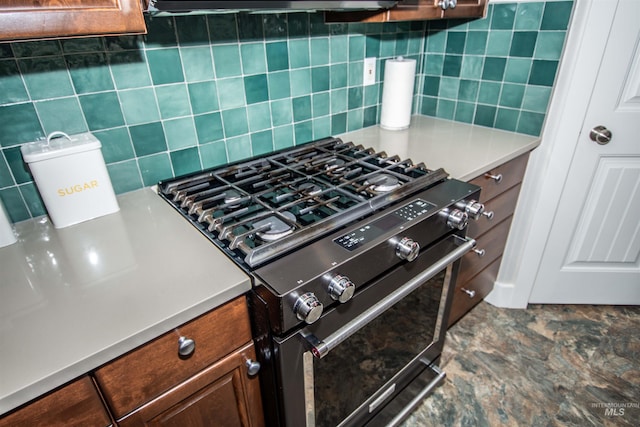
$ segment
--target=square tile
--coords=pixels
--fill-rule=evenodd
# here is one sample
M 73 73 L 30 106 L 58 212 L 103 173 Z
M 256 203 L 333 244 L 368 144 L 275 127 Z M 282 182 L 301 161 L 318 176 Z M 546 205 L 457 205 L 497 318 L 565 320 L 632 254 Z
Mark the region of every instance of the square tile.
M 475 104 L 467 102 L 457 102 L 456 107 L 454 119 L 461 122 L 468 123 L 472 123 L 475 111 Z
M 294 146 L 293 125 L 288 125 L 284 126 L 276 127 L 273 129 L 274 147 L 276 150 L 289 147 Z
M 478 96 L 478 102 L 481 103 L 491 105 L 497 105 L 499 99 L 501 88 L 501 84 L 492 82 L 481 81 Z
M 330 39 L 330 62 L 335 63 L 346 62 L 348 59 L 348 36 L 332 36 Z
M 313 122 L 309 120 L 301 122 L 294 124 L 294 130 L 295 144 L 297 145 L 305 143 L 313 140 L 313 126 L 312 128 Z
M 347 128 L 346 126 L 347 122 L 347 114 L 343 112 L 344 113 L 334 114 L 331 117 L 331 134 L 338 134 L 345 133 Z
M 31 217 L 36 217 L 46 215 L 47 211 L 42 199 L 34 183 L 27 183 L 19 186 L 19 190 L 22 195 L 26 205 Z
M 172 171 L 170 159 L 168 153 L 162 153 L 154 155 L 138 158 L 138 163 L 144 186 L 156 185 L 161 180 L 172 178 L 174 175 Z
M 497 81 L 501 81 L 503 78 L 506 65 L 506 58 L 492 57 L 486 57 L 483 69 L 482 78 L 484 80 Z
M 240 45 L 243 72 L 248 75 L 264 73 L 267 71 L 265 55 L 266 55 L 265 47 L 263 43 L 244 43 Z
M 317 139 L 331 136 L 331 121 L 330 116 L 323 116 L 325 117 L 314 118 L 312 122 L 313 139 Z
M 312 89 L 311 68 L 301 68 L 303 69 L 290 70 L 291 96 L 295 97 L 303 95 L 311 94 Z
M 439 94 L 440 77 L 429 76 L 425 76 L 424 79 L 423 91 L 423 95 L 436 96 Z
M 252 104 L 266 101 L 269 99 L 268 86 L 268 82 L 266 74 L 258 74 L 244 77 L 244 90 L 247 104 Z
M 204 144 L 220 140 L 224 138 L 221 114 L 218 111 L 213 113 L 210 113 L 194 116 L 194 123 L 196 128 L 196 132 L 199 144 Z
M 554 2 L 546 1 L 544 9 L 543 16 L 540 28 L 542 30 L 567 30 L 572 12 L 573 5 L 573 1 L 562 1 Z
M 356 110 L 351 110 L 347 112 L 347 131 L 352 131 L 360 129 L 363 127 L 363 109 L 354 109 Z
M 427 33 L 426 44 L 426 52 L 431 53 L 444 53 L 447 42 L 447 31 L 439 31 L 431 32 L 431 31 Z
M 535 59 L 559 60 L 561 58 L 565 39 L 565 32 L 553 32 L 541 32 L 538 34 L 534 56 Z
M 36 110 L 46 134 L 49 134 L 54 131 L 63 131 L 68 134 L 75 134 L 85 132 L 88 130 L 84 120 L 78 99 L 75 97 L 66 97 L 64 98 L 57 98 L 46 101 L 42 101 L 34 103 Z
M 292 107 L 291 100 L 287 98 L 288 99 L 277 100 L 271 102 L 271 115 L 274 126 L 279 126 L 289 124 L 293 122 L 293 111 Z
M 262 19 L 260 14 L 242 13 L 237 13 L 238 36 L 241 41 L 262 41 L 264 37 L 263 34 L 264 33 Z
M 384 58 L 388 57 L 395 56 L 396 48 L 396 39 L 395 34 L 381 34 L 380 56 Z
M 239 46 L 234 44 L 230 45 L 213 45 L 211 48 L 213 56 L 215 73 L 218 78 L 233 77 L 242 75 L 242 71 L 240 59 L 240 53 Z
M 156 94 L 160 111 L 161 117 L 165 119 L 187 116 L 191 114 L 191 110 L 187 87 L 186 84 L 171 84 L 173 85 L 168 85 L 156 87 Z
M 381 96 L 380 85 L 375 85 L 365 86 L 364 91 L 364 106 L 373 106 L 379 104 L 381 101 Z
M 517 5 L 515 23 L 515 30 L 539 30 L 542 18 L 545 2 L 541 1 L 539 2 L 522 2 Z
M 195 15 L 176 16 L 175 19 L 177 31 L 178 42 L 181 47 L 188 46 L 205 45 L 209 45 L 209 36 L 207 26 L 207 18 L 205 15 L 201 15 L 193 14 Z
M 268 71 L 278 71 L 285 70 L 289 68 L 289 59 L 287 43 L 286 40 L 282 42 L 274 42 L 266 44 L 266 52 Z
M 462 101 L 474 102 L 476 101 L 479 89 L 479 81 L 475 80 L 464 80 L 464 79 L 460 81 L 458 95 L 458 99 Z
M 454 77 L 459 77 L 461 72 L 462 62 L 462 56 L 458 55 L 445 55 L 442 74 L 443 76 Z
M 330 87 L 333 89 L 346 87 L 348 82 L 348 68 L 347 64 L 335 64 L 330 67 Z M 318 88 L 325 87 L 325 79 L 321 79 L 322 86 L 317 86 Z M 315 81 L 315 76 L 312 75 L 312 81 Z M 321 77 L 325 77 L 324 75 Z
M 529 58 L 508 58 L 505 70 L 504 81 L 514 83 L 525 83 L 528 81 L 532 63 L 532 60 Z
M 310 63 L 310 56 L 309 39 L 293 39 L 288 42 L 290 68 L 293 69 L 305 67 L 309 67 Z
M 348 109 L 350 110 L 363 107 L 363 92 L 362 87 L 358 86 L 354 87 L 350 87 L 348 90 Z
M 194 121 L 192 117 L 185 117 L 166 120 L 163 123 L 167 142 L 169 150 L 176 150 L 197 145 L 198 141 Z
M 531 85 L 552 86 L 554 82 L 558 65 L 558 61 L 540 60 L 534 60 L 532 66 L 530 75 L 528 83 Z
M 145 18 L 147 30 L 147 34 L 143 37 L 145 48 L 159 48 L 176 46 L 177 44 L 175 21 L 172 17 L 159 17 L 148 15 L 146 15 Z
M 493 30 L 488 33 L 488 40 L 486 48 L 486 55 L 491 56 L 508 56 L 510 49 L 511 41 L 513 33 L 512 31 Z
M 538 33 L 530 31 L 517 31 L 513 33 L 513 38 L 510 51 L 510 56 L 515 57 L 524 57 L 529 58 L 533 56 L 535 50 Z
M 184 82 L 183 68 L 178 49 L 174 48 L 165 49 L 147 50 L 146 53 L 147 59 L 151 73 L 153 84 L 157 85 L 181 82 Z
M 511 4 L 507 3 L 500 3 L 494 5 L 491 19 L 491 29 L 504 30 L 510 30 L 514 27 L 515 15 L 517 4 L 515 3 Z
M 489 127 L 493 127 L 495 120 L 496 113 L 497 109 L 495 106 L 478 105 L 476 109 L 474 120 L 474 124 Z
M 288 29 L 287 14 L 271 13 L 273 14 L 266 14 L 262 15 L 263 25 L 265 38 L 270 39 L 285 39 L 288 35 Z
M 503 86 L 500 97 L 499 104 L 500 106 L 514 108 L 518 109 L 521 107 L 524 95 L 525 87 L 524 85 L 516 84 L 505 83 Z
M 540 113 L 546 113 L 551 96 L 552 91 L 550 87 L 540 86 L 527 86 L 524 96 L 522 107 L 523 109 Z
M 365 58 L 372 57 L 380 57 L 380 37 L 377 35 L 367 35 L 365 42 Z
M 160 116 L 154 90 L 150 87 L 147 88 L 133 89 L 118 92 L 121 103 L 123 113 L 127 124 L 134 125 L 156 121 L 160 120 Z
M 121 109 L 119 99 L 116 92 L 104 92 L 95 94 L 81 95 L 79 98 L 80 104 L 89 128 L 91 131 L 123 126 L 125 123 Z
M 398 56 L 406 56 L 408 53 L 409 40 L 406 34 L 404 33 L 398 33 L 396 37 L 396 44 L 395 55 Z
M 442 75 L 444 66 L 444 55 L 427 55 L 425 59 L 425 73 L 428 75 Z
M 434 97 L 423 97 L 422 99 L 421 114 L 434 117 L 436 116 L 437 108 L 437 102 L 438 98 Z
M 502 108 L 498 108 L 495 124 L 495 127 L 499 129 L 510 131 L 516 131 L 519 117 L 520 113 L 518 110 L 512 109 Z
M 461 78 L 474 79 L 480 79 L 482 75 L 484 57 L 480 56 L 464 55 L 460 75 Z
M 58 56 L 52 57 L 43 57 L 28 59 L 19 59 L 18 64 L 31 99 L 36 100 L 75 95 L 69 73 L 65 62 L 63 58 Z
M 173 151 L 169 153 L 175 176 L 178 176 L 194 172 L 202 169 L 198 148 L 195 147 L 194 147 Z
M 544 114 L 524 111 L 521 111 L 520 117 L 517 128 L 517 132 L 527 134 L 534 136 L 539 136 L 542 130 L 544 122 L 545 116 Z
M 32 181 L 33 179 L 27 165 L 23 159 L 20 149 L 21 148 L 17 147 L 8 148 L 4 150 L 4 155 L 15 181 L 18 184 L 20 184 Z
M 348 47 L 349 51 L 348 56 L 349 62 L 364 60 L 365 54 L 365 37 L 357 34 L 349 36 L 348 41 Z
M 112 75 L 117 89 L 126 89 L 143 87 L 151 85 L 150 73 L 147 64 L 146 59 L 140 51 L 113 52 L 108 54 L 108 59 Z
M 456 103 L 455 101 L 442 99 L 438 101 L 436 117 L 448 120 L 452 120 L 454 118 Z
M 222 165 L 227 163 L 226 146 L 224 141 L 219 141 L 211 143 L 198 146 L 198 147 L 203 168 L 210 168 Z
M 204 82 L 187 84 L 190 99 L 191 107 L 193 114 L 200 114 L 215 111 L 219 109 L 218 100 L 217 89 L 215 81 L 206 81 Z
M 378 108 L 375 106 L 371 107 L 369 107 L 364 109 L 363 116 L 363 127 L 365 127 L 374 126 L 378 121 Z
M 227 146 L 228 158 L 230 162 L 234 162 L 248 158 L 252 156 L 251 148 L 251 140 L 249 135 L 244 135 L 238 137 L 227 139 Z
M 341 113 L 347 111 L 347 97 L 348 93 L 346 89 L 338 89 L 336 90 L 332 90 L 330 95 L 331 97 L 331 110 L 332 114 Z
M 206 46 L 201 47 L 195 47 L 181 48 L 180 52 L 184 68 L 185 80 L 188 82 L 196 82 L 210 80 L 214 78 L 214 73 L 210 47 Z
M 0 117 L 3 117 L 0 121 L 0 146 L 7 147 L 26 142 L 31 142 L 44 137 L 45 133 L 41 127 L 36 111 L 32 103 L 22 103 L 16 104 L 0 106 Z
M 325 65 L 329 63 L 329 38 L 312 38 L 310 41 L 310 62 L 311 66 Z
M 4 206 L 11 222 L 16 223 L 30 218 L 29 212 L 24 202 L 18 187 L 13 187 L 0 190 L 0 200 Z
M 307 37 L 309 34 L 309 13 L 302 12 L 300 13 L 291 13 L 287 14 L 288 33 L 289 37 Z
M 286 98 L 290 97 L 290 77 L 288 71 L 281 71 L 283 72 L 269 73 L 268 76 L 268 83 L 270 100 Z
M 464 53 L 465 49 L 465 44 L 467 36 L 467 32 L 450 31 L 447 36 L 446 47 L 445 53 L 450 54 L 460 54 Z
M 242 107 L 242 108 L 231 109 L 222 111 L 222 120 L 224 128 L 225 137 L 229 138 L 248 133 L 247 113 L 246 108 Z
M 305 97 L 293 98 L 292 101 L 293 114 L 294 122 L 297 122 L 310 119 L 312 117 L 311 110 L 311 96 L 303 96 Z
M 312 113 L 313 117 L 318 117 L 328 115 L 330 112 L 330 96 L 328 92 L 324 92 L 320 93 L 316 93 L 312 95 Z
M 115 163 L 107 165 L 107 170 L 109 174 L 112 185 L 116 194 L 119 194 L 139 189 L 143 187 L 143 185 L 140 173 L 136 160 L 130 160 L 123 162 Z
M 0 105 L 5 104 L 9 104 L 18 102 L 27 101 L 29 98 L 15 60 L 0 60 Z
M 311 88 L 312 92 L 318 92 L 328 90 L 330 86 L 330 68 L 325 66 L 315 67 L 311 68 L 311 73 L 310 77 L 311 81 Z
M 247 113 L 248 117 L 249 129 L 252 132 L 254 132 L 271 128 L 271 117 L 272 115 L 268 101 L 263 103 L 255 104 L 247 106 Z
M 143 156 L 156 153 L 167 150 L 167 148 L 164 131 L 161 122 L 155 122 L 141 125 L 133 126 L 129 128 L 135 152 L 137 156 Z
M 486 47 L 488 39 L 488 31 L 470 31 L 466 40 L 465 48 L 464 53 L 468 55 L 484 55 L 486 51 Z
M 273 150 L 273 139 L 271 130 L 268 130 L 260 132 L 251 134 L 251 141 L 252 151 L 253 155 L 257 155 L 269 153 Z
M 231 77 L 233 78 L 217 79 L 217 90 L 219 99 L 220 107 L 223 110 L 243 106 L 246 104 L 245 97 L 245 83 L 243 77 Z
M 241 16 L 238 14 L 207 14 L 206 17 L 209 29 L 209 37 L 213 43 L 232 43 L 238 41 L 238 24 L 236 17 Z M 259 29 L 261 32 L 262 28 L 260 25 Z
M 457 99 L 458 95 L 459 86 L 460 80 L 456 78 L 442 77 L 440 81 L 439 96 L 443 98 L 450 99 Z
M 0 188 L 8 187 L 11 186 L 15 186 L 15 182 L 12 176 L 11 177 L 11 172 L 1 150 L 0 153 Z
M 353 62 L 349 63 L 348 68 L 348 86 L 363 85 L 364 62 L 362 61 Z

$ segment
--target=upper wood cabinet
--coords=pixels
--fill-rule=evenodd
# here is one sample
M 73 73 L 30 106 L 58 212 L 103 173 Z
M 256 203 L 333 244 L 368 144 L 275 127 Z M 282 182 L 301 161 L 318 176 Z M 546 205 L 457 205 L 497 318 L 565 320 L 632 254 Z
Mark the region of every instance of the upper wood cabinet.
M 453 0 L 400 0 L 396 6 L 388 10 L 376 11 L 334 12 L 329 12 L 325 13 L 325 21 L 329 23 L 332 22 L 387 22 L 421 20 L 425 20 L 449 18 L 477 18 L 485 16 L 488 3 L 488 0 L 458 0 L 455 7 L 446 6 L 443 10 L 442 2 L 450 2 Z
M 1 0 L 0 5 L 0 41 L 15 41 L 33 39 L 44 39 L 68 37 L 115 35 L 130 34 L 146 34 L 146 29 L 142 11 L 141 0 Z

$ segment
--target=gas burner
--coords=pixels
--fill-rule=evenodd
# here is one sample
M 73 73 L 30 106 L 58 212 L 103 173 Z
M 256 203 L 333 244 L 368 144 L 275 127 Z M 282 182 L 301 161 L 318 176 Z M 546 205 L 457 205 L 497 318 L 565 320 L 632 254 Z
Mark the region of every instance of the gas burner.
M 338 158 L 333 158 L 325 164 L 325 169 L 332 172 L 339 172 L 343 170 L 344 168 L 345 160 Z
M 314 196 L 319 194 L 322 192 L 322 188 L 318 185 L 314 183 L 309 182 L 305 182 L 298 186 L 298 191 L 303 194 L 309 196 Z
M 265 228 L 255 233 L 262 241 L 269 242 L 275 241 L 292 233 L 293 231 L 293 227 L 275 215 L 274 214 L 252 224 L 253 229 L 258 229 Z M 280 213 L 293 222 L 297 221 L 295 215 L 287 211 Z
M 386 193 L 394 190 L 400 186 L 400 182 L 398 178 L 392 175 L 384 173 L 380 173 L 371 177 L 364 182 L 364 185 L 372 191 L 377 194 Z
M 241 203 L 242 197 L 241 195 L 237 190 L 231 189 L 224 192 L 224 203 L 229 206 L 227 207 L 234 208 L 240 206 L 240 201 Z

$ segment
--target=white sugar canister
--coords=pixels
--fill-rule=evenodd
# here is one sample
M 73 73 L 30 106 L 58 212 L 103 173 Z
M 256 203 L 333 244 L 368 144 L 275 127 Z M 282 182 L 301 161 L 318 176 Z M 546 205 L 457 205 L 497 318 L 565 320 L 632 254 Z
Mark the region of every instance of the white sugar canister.
M 101 142 L 90 133 L 79 134 L 70 136 L 62 132 L 53 132 L 43 141 L 38 141 L 22 145 L 21 149 L 24 160 L 28 164 L 51 220 L 56 228 L 62 228 L 118 211 L 119 207 L 101 151 Z

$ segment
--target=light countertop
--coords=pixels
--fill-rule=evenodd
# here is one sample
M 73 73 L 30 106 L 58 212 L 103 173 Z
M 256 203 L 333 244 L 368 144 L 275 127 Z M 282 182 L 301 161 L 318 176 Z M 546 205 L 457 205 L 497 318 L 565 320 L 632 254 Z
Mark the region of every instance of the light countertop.
M 387 130 L 374 126 L 343 134 L 338 136 L 346 142 L 350 141 L 380 151 L 385 151 L 389 156 L 396 155 L 403 159 L 410 158 L 415 163 L 424 162 L 429 169 L 444 168 L 452 178 L 467 181 L 501 164 L 536 148 L 540 142 L 540 138 L 536 137 L 424 116 L 416 115 L 412 117 L 409 129 L 398 131 Z
M 118 196 L 120 212 L 62 229 L 55 229 L 46 217 L 20 222 L 15 227 L 19 242 L 0 249 L 0 415 L 115 358 L 140 345 L 248 291 L 251 285 L 248 276 L 152 190 L 147 188 Z M 453 178 L 467 180 L 537 147 L 540 138 L 422 116 L 413 116 L 410 128 L 402 131 L 390 131 L 374 126 L 337 136 L 348 141 L 425 164 L 429 169 L 444 168 Z
M 118 196 L 119 212 L 62 229 L 55 229 L 46 217 L 18 223 L 15 227 L 18 237 L 17 243 L 0 249 L 0 414 L 91 370 L 112 359 L 250 290 L 249 277 L 153 191 L 147 188 Z

